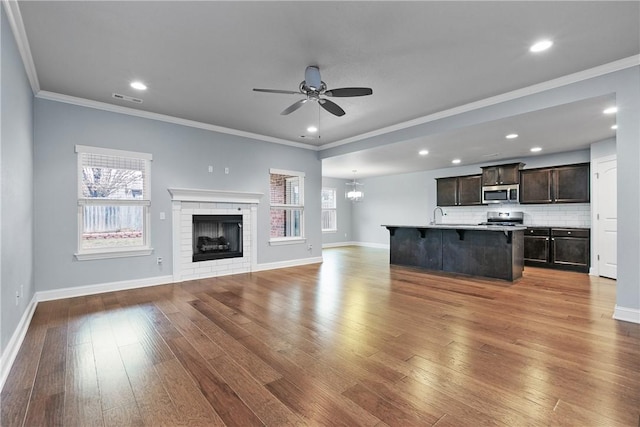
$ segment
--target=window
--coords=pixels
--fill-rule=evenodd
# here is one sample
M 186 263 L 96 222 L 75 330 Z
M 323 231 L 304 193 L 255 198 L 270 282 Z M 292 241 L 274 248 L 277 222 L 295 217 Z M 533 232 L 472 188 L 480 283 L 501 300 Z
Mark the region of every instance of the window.
M 305 173 L 272 169 L 270 169 L 270 244 L 277 244 L 298 243 L 304 240 L 304 181 Z
M 337 222 L 336 199 L 336 188 L 322 188 L 321 199 L 322 209 L 322 213 L 321 217 L 322 221 L 322 232 L 337 232 Z
M 149 154 L 77 145 L 76 150 L 78 157 L 78 251 L 75 257 L 80 260 L 140 255 L 147 255 L 151 253 L 149 237 L 150 177 L 150 164 L 153 157 Z

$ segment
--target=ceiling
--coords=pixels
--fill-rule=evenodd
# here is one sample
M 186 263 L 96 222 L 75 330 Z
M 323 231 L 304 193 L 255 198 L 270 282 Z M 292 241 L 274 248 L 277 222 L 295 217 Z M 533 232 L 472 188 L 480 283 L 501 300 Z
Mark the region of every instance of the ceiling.
M 224 131 L 316 149 L 356 141 L 365 135 L 430 115 L 640 54 L 640 1 L 419 2 L 322 2 L 94 1 L 20 1 L 17 19 L 24 27 L 37 79 L 35 91 L 50 97 L 60 95 L 130 108 L 210 125 Z M 362 176 L 396 173 L 445 167 L 454 154 L 468 164 L 527 155 L 530 145 L 545 141 L 544 153 L 574 150 L 615 135 L 609 128 L 614 118 L 601 116 L 602 106 L 614 98 L 590 100 L 436 135 L 322 160 L 324 176 L 351 177 L 353 168 L 362 171 Z M 344 117 L 335 117 L 311 102 L 286 117 L 279 113 L 303 96 L 253 92 L 253 88 L 297 90 L 307 65 L 317 65 L 328 88 L 363 86 L 373 88 L 373 96 L 331 99 L 347 111 Z M 555 45 L 546 52 L 531 54 L 527 48 L 541 38 L 551 38 Z M 113 92 L 143 99 L 141 105 L 112 98 Z M 144 81 L 149 88 L 141 93 L 128 86 L 134 80 Z M 522 136 L 505 144 L 504 135 L 515 130 Z M 319 126 L 319 135 L 307 133 L 308 125 Z M 427 157 L 416 157 L 417 148 L 431 151 Z

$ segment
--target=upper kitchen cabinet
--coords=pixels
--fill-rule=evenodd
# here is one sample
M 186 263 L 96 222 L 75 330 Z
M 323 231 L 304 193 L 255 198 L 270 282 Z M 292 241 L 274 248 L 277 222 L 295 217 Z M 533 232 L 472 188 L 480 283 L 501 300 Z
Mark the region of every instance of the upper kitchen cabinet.
M 479 205 L 482 203 L 481 196 L 481 175 L 441 178 L 437 179 L 437 206 L 464 206 Z
M 590 201 L 590 164 L 581 164 L 539 169 L 524 170 L 520 171 L 520 203 L 537 204 L 560 203 L 585 203 Z
M 441 178 L 437 179 L 437 206 L 458 206 L 458 192 L 457 177 L 452 177 L 450 178 Z
M 555 168 L 554 182 L 555 203 L 585 203 L 590 201 L 590 164 L 582 164 L 580 165 L 574 165 L 559 167 Z
M 482 186 L 505 185 L 518 184 L 520 177 L 520 169 L 525 165 L 522 163 L 516 163 L 512 164 L 508 164 L 486 167 L 482 167 Z

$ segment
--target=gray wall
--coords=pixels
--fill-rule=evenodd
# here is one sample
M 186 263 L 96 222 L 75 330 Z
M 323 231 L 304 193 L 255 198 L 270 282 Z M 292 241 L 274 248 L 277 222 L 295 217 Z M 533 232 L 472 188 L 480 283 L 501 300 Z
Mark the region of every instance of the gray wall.
M 389 245 L 389 232 L 380 224 L 427 224 L 432 217 L 433 210 L 436 206 L 436 178 L 477 174 L 481 173 L 481 166 L 497 164 L 494 162 L 482 164 L 457 167 L 398 175 L 362 179 L 367 189 L 365 200 L 361 204 L 354 206 L 354 221 L 353 232 L 356 240 L 367 243 Z M 574 152 L 551 155 L 534 156 L 520 159 L 514 159 L 498 163 L 510 163 L 522 161 L 525 165 L 525 169 L 575 163 L 589 162 L 589 150 L 583 150 Z M 449 207 L 445 210 L 457 209 Z
M 265 194 L 258 207 L 258 263 L 262 264 L 321 256 L 322 239 L 320 220 L 321 163 L 314 151 L 239 137 L 147 119 L 36 98 L 35 109 L 35 231 L 38 243 L 35 248 L 35 279 L 38 291 L 147 278 L 172 274 L 172 243 L 170 187 L 260 192 Z M 153 157 L 151 177 L 151 243 L 155 253 L 150 256 L 84 261 L 76 261 L 73 255 L 77 248 L 77 159 L 73 148 L 77 144 L 151 153 Z M 282 246 L 269 246 L 269 168 L 275 168 L 305 172 L 305 232 L 308 243 Z M 156 256 L 163 256 L 164 266 L 156 265 Z M 166 214 L 166 220 L 159 220 L 161 211 Z M 208 164 L 214 167 L 214 173 L 208 173 Z M 307 244 L 313 245 L 313 250 L 307 250 Z M 227 176 L 223 170 L 228 167 L 230 172 Z
M 3 352 L 34 294 L 33 259 L 33 95 L 15 41 L 5 14 L 4 8 L 0 7 L 1 20 L 0 27 L 1 34 L 0 89 L 1 102 L 0 107 L 0 158 L 1 164 L 0 189 L 1 193 L 0 224 L 0 277 L 1 297 L 0 348 Z M 23 295 L 15 306 L 15 293 L 23 286 Z
M 337 201 L 336 205 L 337 215 L 337 222 L 338 228 L 337 232 L 324 232 L 322 236 L 322 241 L 323 245 L 332 245 L 350 242 L 354 240 L 352 230 L 352 207 L 353 203 L 345 199 L 345 184 L 351 180 L 322 177 L 322 187 L 336 188 Z

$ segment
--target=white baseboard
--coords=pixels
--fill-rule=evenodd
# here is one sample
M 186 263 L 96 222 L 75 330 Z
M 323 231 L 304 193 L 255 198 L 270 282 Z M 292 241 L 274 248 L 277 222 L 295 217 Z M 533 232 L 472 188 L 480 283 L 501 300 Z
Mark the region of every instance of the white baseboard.
M 366 247 L 373 248 L 385 249 L 389 250 L 390 248 L 390 244 L 386 244 L 367 242 L 354 242 L 353 244 L 356 246 Z
M 268 263 L 264 263 L 258 264 L 253 268 L 253 272 L 269 270 L 283 268 L 292 267 L 311 264 L 320 263 L 324 262 L 322 257 L 313 257 L 311 258 L 298 259 L 287 261 Z
M 623 321 L 640 324 L 640 309 L 630 308 L 626 307 L 622 307 L 618 305 L 616 305 L 614 310 L 613 319 Z
M 37 301 L 46 301 L 90 295 L 123 290 L 168 284 L 174 282 L 172 274 L 167 276 L 159 276 L 148 278 L 98 284 L 75 287 L 65 288 L 47 291 L 41 291 L 36 293 Z
M 24 339 L 37 305 L 37 297 L 35 294 L 23 314 L 18 325 L 10 339 L 0 358 L 0 392 L 3 388 L 6 380 Z
M 340 247 L 353 246 L 357 245 L 357 242 L 348 241 L 350 242 L 345 242 L 327 243 L 322 245 L 322 248 L 331 248 Z

